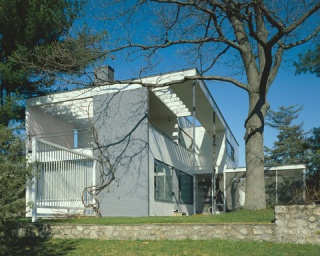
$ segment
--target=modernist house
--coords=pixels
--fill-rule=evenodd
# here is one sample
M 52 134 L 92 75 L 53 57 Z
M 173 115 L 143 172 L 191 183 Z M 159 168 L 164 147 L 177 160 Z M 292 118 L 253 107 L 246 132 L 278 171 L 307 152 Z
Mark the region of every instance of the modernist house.
M 28 213 L 34 217 L 57 214 L 63 212 L 93 214 L 92 209 L 84 206 L 99 201 L 99 209 L 102 216 L 155 216 L 172 215 L 176 212 L 189 215 L 206 212 L 213 203 L 217 203 L 216 211 L 224 211 L 226 203 L 224 188 L 220 180 L 226 168 L 238 168 L 238 144 L 204 82 L 199 80 L 184 79 L 199 74 L 195 68 L 133 80 L 129 83 L 116 82 L 104 84 L 105 78 L 113 79 L 113 70 L 109 67 L 96 69 L 95 86 L 87 88 L 28 99 L 26 106 L 26 128 L 28 137 L 27 148 L 29 158 L 37 173 L 27 189 L 27 201 L 33 203 L 32 211 Z M 105 189 L 100 187 L 112 181 Z M 220 196 L 213 193 L 219 190 Z

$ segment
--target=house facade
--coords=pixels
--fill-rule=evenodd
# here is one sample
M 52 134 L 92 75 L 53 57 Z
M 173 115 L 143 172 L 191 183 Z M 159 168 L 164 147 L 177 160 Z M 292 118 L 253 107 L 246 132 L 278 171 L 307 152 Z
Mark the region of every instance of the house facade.
M 69 213 L 83 212 L 88 214 L 93 213 L 89 204 L 97 206 L 102 216 L 163 216 L 184 213 L 188 215 L 207 212 L 215 203 L 214 210 L 224 211 L 226 204 L 222 186 L 219 190 L 221 195 L 215 194 L 226 169 L 238 167 L 238 144 L 204 82 L 200 80 L 186 78 L 199 75 L 196 68 L 158 75 L 125 82 L 104 83 L 106 77 L 110 80 L 113 76 L 113 70 L 109 67 L 97 69 L 95 86 L 88 88 L 28 99 L 26 106 L 26 127 L 28 139 L 27 146 L 29 161 L 34 163 L 34 168 L 37 174 L 27 188 L 27 201 L 33 204 L 28 214 L 35 218 L 46 215 L 51 216 L 60 212 Z

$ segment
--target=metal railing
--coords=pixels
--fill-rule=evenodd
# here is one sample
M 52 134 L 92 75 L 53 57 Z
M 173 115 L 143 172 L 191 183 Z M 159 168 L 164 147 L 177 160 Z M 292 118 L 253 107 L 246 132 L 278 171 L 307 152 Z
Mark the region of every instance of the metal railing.
M 35 173 L 32 184 L 31 195 L 33 205 L 32 212 L 32 220 L 35 221 L 37 217 L 37 209 L 41 208 L 64 209 L 80 209 L 84 210 L 83 199 L 87 206 L 91 199 L 90 197 L 82 198 L 84 188 L 93 185 L 95 181 L 95 162 L 93 157 L 91 156 L 76 152 L 58 145 L 57 145 L 35 137 L 32 140 L 32 160 L 34 167 Z

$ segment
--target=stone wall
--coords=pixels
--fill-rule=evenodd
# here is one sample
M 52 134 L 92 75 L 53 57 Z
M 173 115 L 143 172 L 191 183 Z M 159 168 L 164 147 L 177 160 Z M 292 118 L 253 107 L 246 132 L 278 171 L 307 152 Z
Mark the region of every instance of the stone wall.
M 84 238 L 110 240 L 156 240 L 167 239 L 172 240 L 191 239 L 195 240 L 204 239 L 224 239 L 247 240 L 296 243 L 307 243 L 320 244 L 320 206 L 312 205 L 303 205 L 299 206 L 275 206 L 275 224 L 153 224 L 108 226 L 104 225 L 59 225 L 39 224 L 31 225 L 32 228 L 27 231 L 20 229 L 19 236 L 35 236 L 55 238 Z
M 167 225 L 154 224 L 150 225 L 127 225 L 109 226 L 87 225 L 74 225 L 52 226 L 52 230 L 51 234 L 52 238 L 86 238 L 112 240 L 164 240 L 162 239 L 173 240 L 190 239 L 194 240 L 207 239 L 232 239 L 243 240 L 274 241 L 274 225 L 253 225 L 245 224 L 223 225 L 179 224 L 175 225 L 171 224 Z
M 277 237 L 277 241 L 283 242 L 296 243 L 307 243 L 320 244 L 320 205 L 296 205 L 292 206 L 275 206 L 275 233 Z

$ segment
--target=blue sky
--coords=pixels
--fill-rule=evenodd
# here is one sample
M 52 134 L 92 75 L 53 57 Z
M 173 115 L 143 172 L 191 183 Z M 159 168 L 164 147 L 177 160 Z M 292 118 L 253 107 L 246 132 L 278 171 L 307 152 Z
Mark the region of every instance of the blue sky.
M 313 75 L 296 75 L 291 71 L 282 70 L 280 70 L 276 79 L 272 85 L 269 92 L 268 99 L 272 110 L 277 111 L 280 106 L 303 105 L 303 109 L 300 113 L 297 123 L 304 122 L 305 132 L 315 127 L 320 127 L 320 79 Z M 244 122 L 248 112 L 248 100 L 246 92 L 232 85 L 224 83 L 212 83 L 208 85 L 213 96 L 226 119 L 239 144 L 239 150 L 240 166 L 245 166 L 245 146 L 243 138 L 245 133 Z M 265 129 L 265 146 L 272 147 L 277 135 L 276 131 L 266 126 Z
M 278 75 L 271 87 L 269 92 L 268 99 L 272 110 L 277 111 L 280 106 L 303 105 L 303 109 L 300 113 L 298 122 L 304 122 L 304 129 L 307 131 L 315 127 L 320 127 L 320 79 L 313 75 L 308 74 L 304 75 L 295 75 L 293 66 L 288 61 L 285 68 L 280 68 Z M 239 150 L 240 166 L 245 166 L 245 147 L 243 138 L 245 133 L 244 122 L 248 113 L 248 98 L 246 92 L 235 86 L 227 83 L 217 82 L 207 82 L 207 85 L 237 140 L 239 144 Z M 115 70 L 115 79 L 125 79 L 137 77 L 137 71 L 143 64 L 138 61 L 131 63 L 126 62 L 124 53 L 116 54 L 116 60 L 106 60 L 105 64 L 112 66 Z M 174 53 L 173 49 L 162 51 L 159 66 L 154 70 L 153 74 L 178 70 L 191 67 Z M 265 145 L 271 148 L 276 138 L 276 131 L 266 126 L 265 131 Z M 113 30 L 111 26 L 107 27 L 105 22 L 91 19 L 87 19 L 92 26 L 94 23 L 95 29 L 106 28 L 110 33 Z M 292 60 L 297 59 L 297 55 L 301 49 L 303 52 L 307 47 L 301 47 L 292 51 L 291 55 L 285 56 Z M 93 3 L 88 9 L 90 16 L 104 11 L 101 9 L 97 9 Z M 217 72 L 210 72 L 211 75 L 221 75 L 220 71 L 224 71 L 223 67 L 218 67 Z M 147 31 L 147 23 L 144 23 L 143 27 L 134 31 L 137 32 L 145 29 Z M 114 36 L 118 36 L 118 30 L 112 32 L 117 32 Z M 134 35 L 140 37 L 140 35 Z
M 269 92 L 268 99 L 272 110 L 277 111 L 280 106 L 303 105 L 303 109 L 300 113 L 297 123 L 303 122 L 305 131 L 308 131 L 315 127 L 320 127 L 320 79 L 313 75 L 307 74 L 295 75 L 293 67 L 291 70 L 285 69 L 280 69 L 277 77 L 271 87 Z M 245 152 L 244 133 L 245 135 L 244 122 L 248 113 L 248 97 L 245 91 L 231 84 L 220 82 L 206 82 L 209 89 L 237 140 L 239 144 L 239 166 L 245 167 Z M 127 63 L 123 60 L 108 63 L 115 68 L 115 79 L 124 79 L 134 77 L 135 71 L 133 63 Z M 265 145 L 272 148 L 273 142 L 277 140 L 277 134 L 275 130 L 265 126 Z M 179 70 L 176 61 L 172 61 L 172 65 L 166 65 L 163 68 L 159 67 L 160 72 Z M 165 62 L 167 64 L 171 62 L 169 55 Z

